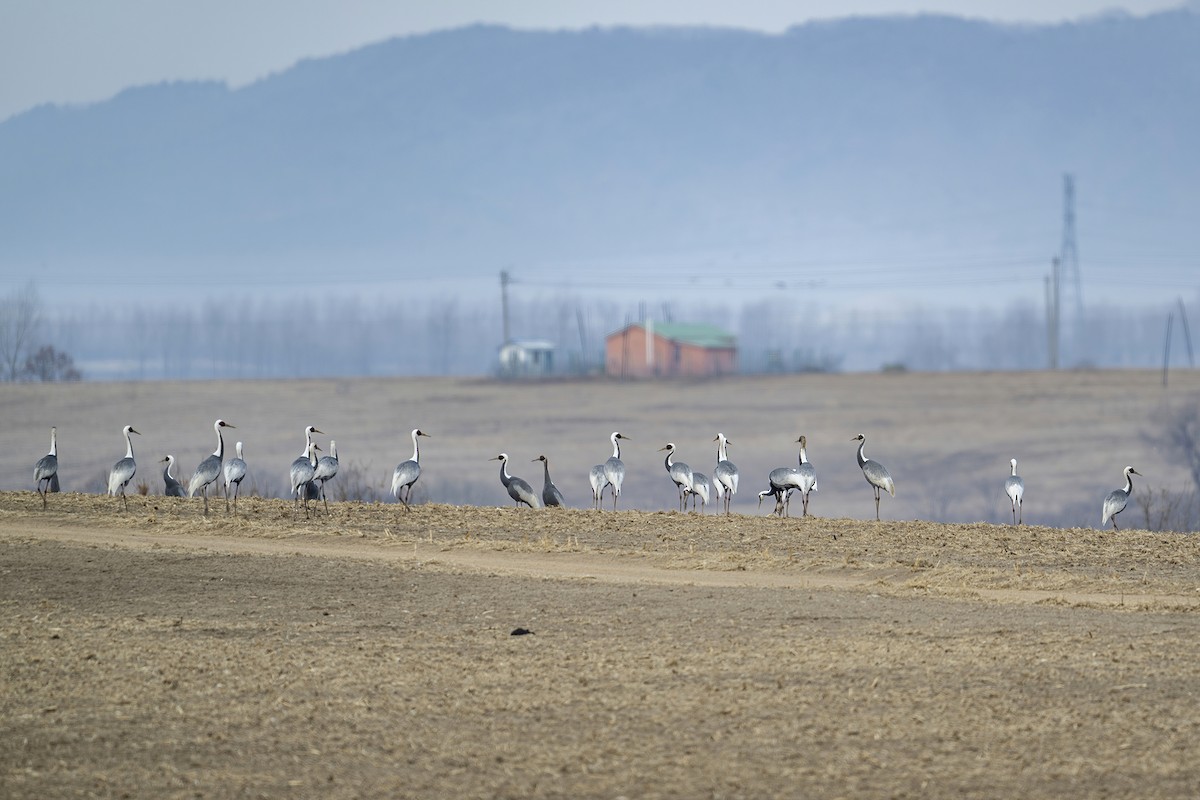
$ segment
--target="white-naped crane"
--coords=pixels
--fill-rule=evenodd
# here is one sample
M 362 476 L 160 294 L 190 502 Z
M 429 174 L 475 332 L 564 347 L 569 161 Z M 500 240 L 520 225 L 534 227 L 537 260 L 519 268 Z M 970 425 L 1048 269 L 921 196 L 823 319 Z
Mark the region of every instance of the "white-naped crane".
M 108 495 L 113 496 L 121 495 L 123 503 L 123 508 L 127 511 L 128 506 L 126 494 L 126 487 L 136 473 L 136 466 L 130 434 L 142 435 L 130 425 L 124 425 L 122 432 L 127 444 L 125 457 L 115 463 L 109 474 L 108 483 Z
M 550 475 L 548 458 L 543 453 L 531 461 L 542 461 L 544 468 L 544 483 L 542 493 L 542 498 L 543 504 L 547 507 L 566 507 L 565 500 L 561 492 L 553 482 Z
M 220 477 L 224 455 L 224 449 L 223 438 L 221 430 L 226 427 L 235 428 L 232 424 L 227 423 L 222 419 L 217 419 L 213 426 L 218 439 L 217 448 L 199 464 L 190 480 L 188 488 L 188 496 L 193 498 L 196 491 L 201 491 L 204 501 L 204 513 L 206 517 L 209 512 L 207 500 L 207 486 L 215 482 Z
M 523 503 L 532 508 L 542 508 L 542 502 L 529 483 L 520 477 L 510 475 L 507 470 L 507 465 L 509 457 L 505 452 L 489 460 L 501 460 L 500 479 L 508 494 L 515 502 L 517 506 Z
M 1116 516 L 1124 510 L 1133 491 L 1133 483 L 1130 475 L 1142 475 L 1131 466 L 1126 466 L 1123 471 L 1126 483 L 1124 488 L 1111 491 L 1106 497 L 1103 504 L 1101 526 L 1105 527 L 1110 520 L 1112 521 L 1113 529 L 1118 530 Z
M 1023 524 L 1023 505 L 1024 483 L 1022 478 L 1017 475 L 1017 458 L 1010 459 L 1011 473 L 1005 480 L 1004 489 L 1011 502 L 1013 515 L 1013 521 L 1015 525 Z
M 47 495 L 52 489 L 57 480 L 58 464 L 56 445 L 56 427 L 52 427 L 50 433 L 50 445 L 49 452 L 41 457 L 34 465 L 34 475 L 36 488 L 43 501 L 43 511 L 47 506 Z M 41 486 L 45 482 L 45 487 Z
M 289 473 L 291 492 L 294 497 L 294 505 L 302 501 L 306 517 L 309 518 L 308 495 L 308 487 L 314 477 L 318 459 L 316 454 L 320 449 L 318 445 L 310 440 L 307 444 L 303 455 L 297 458 L 292 462 Z
M 226 461 L 223 466 L 224 490 L 227 513 L 229 509 L 229 487 L 234 486 L 233 503 L 233 513 L 236 514 L 236 505 L 241 483 L 247 473 L 247 466 L 243 454 L 243 441 L 237 441 L 235 445 L 235 457 Z
M 895 497 L 895 487 L 893 479 L 886 468 L 878 462 L 867 458 L 864 453 L 865 443 L 865 436 L 860 433 L 851 440 L 858 441 L 857 460 L 867 482 L 873 487 L 878 522 L 880 518 L 879 510 L 881 491 L 887 491 L 891 496 Z
M 600 510 L 603 491 L 608 484 L 605 474 L 605 464 L 598 464 L 590 468 L 589 475 L 589 482 L 591 487 L 593 499 L 593 509 Z
M 414 450 L 411 458 L 398 464 L 394 471 L 391 488 L 393 496 L 405 506 L 406 510 L 410 510 L 410 503 L 412 487 L 421 475 L 421 470 L 418 437 L 432 438 L 426 433 L 419 429 L 415 428 L 410 431 Z
M 682 461 L 674 461 L 674 454 L 677 446 L 669 441 L 664 447 L 660 448 L 659 452 L 667 451 L 664 460 L 664 465 L 669 476 L 677 487 L 678 493 L 678 510 L 682 513 L 685 509 L 688 494 L 692 492 L 693 472 L 690 466 Z
M 172 471 L 176 461 L 175 456 L 171 454 L 167 454 L 159 463 L 165 463 L 166 465 L 163 470 L 164 492 L 164 496 L 182 498 L 187 496 L 186 489 L 181 482 L 173 476 Z
M 326 490 L 325 483 L 336 476 L 339 466 L 335 440 L 331 439 L 329 445 L 330 449 L 329 454 L 318 459 L 313 480 L 314 485 L 319 482 L 319 496 L 323 503 L 325 511 L 328 512 L 328 506 L 325 492 Z
M 619 432 L 614 431 L 610 436 L 610 440 L 613 446 L 613 454 L 604 462 L 604 475 L 608 485 L 612 487 L 613 499 L 613 509 L 616 510 L 617 502 L 620 495 L 626 471 L 625 466 L 620 457 L 620 440 L 628 440 L 630 439 Z
M 723 433 L 718 432 L 713 441 L 718 442 L 717 457 L 717 463 L 713 471 L 713 483 L 718 495 L 718 499 L 723 499 L 725 514 L 729 514 L 732 500 L 738 489 L 739 479 L 739 472 L 737 466 L 727 458 L 727 445 L 732 444 Z

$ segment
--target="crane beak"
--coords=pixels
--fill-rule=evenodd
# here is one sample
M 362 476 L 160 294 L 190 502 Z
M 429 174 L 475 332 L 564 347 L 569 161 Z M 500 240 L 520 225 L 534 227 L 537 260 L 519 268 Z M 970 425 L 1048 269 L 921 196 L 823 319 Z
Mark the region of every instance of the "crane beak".
M 132 428 L 130 428 L 130 433 L 141 435 L 140 432 L 139 432 Z
M 224 423 L 224 427 L 232 428 L 236 428 L 236 426 L 232 424 L 228 423 Z

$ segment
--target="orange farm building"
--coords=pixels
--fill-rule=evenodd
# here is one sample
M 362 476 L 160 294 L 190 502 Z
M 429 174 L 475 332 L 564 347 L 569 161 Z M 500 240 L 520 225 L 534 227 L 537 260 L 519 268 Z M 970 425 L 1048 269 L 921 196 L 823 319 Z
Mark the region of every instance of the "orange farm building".
M 630 325 L 606 336 L 606 374 L 613 377 L 708 377 L 733 373 L 736 369 L 736 337 L 714 326 L 695 323 L 648 322 Z

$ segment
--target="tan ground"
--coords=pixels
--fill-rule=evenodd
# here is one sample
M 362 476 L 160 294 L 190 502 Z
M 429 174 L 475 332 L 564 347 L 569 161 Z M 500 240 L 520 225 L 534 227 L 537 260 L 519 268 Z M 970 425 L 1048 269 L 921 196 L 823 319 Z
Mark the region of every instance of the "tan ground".
M 337 504 L 331 517 L 297 518 L 283 502 L 250 500 L 239 517 L 199 517 L 195 503 L 135 497 L 129 514 L 117 513 L 110 498 L 60 494 L 44 514 L 32 492 L 0 493 L 0 797 L 1094 797 L 1197 797 L 1200 786 L 1200 539 L 1184 535 L 818 519 L 718 518 L 629 511 L 616 514 L 422 506 L 407 514 L 393 505 Z

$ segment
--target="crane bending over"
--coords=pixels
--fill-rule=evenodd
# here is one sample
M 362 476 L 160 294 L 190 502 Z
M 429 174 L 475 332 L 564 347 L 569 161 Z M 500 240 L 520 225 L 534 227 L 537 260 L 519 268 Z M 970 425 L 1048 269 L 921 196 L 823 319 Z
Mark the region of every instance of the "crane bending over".
M 859 434 L 851 440 L 859 442 L 859 447 L 857 453 L 857 461 L 868 483 L 873 487 L 877 514 L 877 522 L 880 518 L 879 509 L 881 490 L 887 491 L 891 496 L 895 497 L 895 487 L 894 482 L 887 470 L 882 464 L 866 458 L 864 454 L 865 438 L 864 434 Z
M 1111 518 L 1114 530 L 1118 530 L 1116 516 L 1124 510 L 1133 489 L 1131 475 L 1142 475 L 1131 466 L 1126 466 L 1123 471 L 1126 482 L 1125 488 L 1111 491 L 1104 500 L 1101 526 L 1105 527 Z
M 56 448 L 56 427 L 52 427 L 50 437 L 50 448 L 48 454 L 41 457 L 34 465 L 34 475 L 36 488 L 43 501 L 43 511 L 47 506 L 47 494 L 52 490 L 52 486 L 57 479 L 58 463 Z M 43 480 L 47 486 L 42 487 Z
M 592 466 L 589 472 L 589 481 L 591 486 L 593 498 L 593 508 L 599 511 L 604 488 L 609 484 L 605 476 L 605 464 L 600 464 Z
M 506 453 L 502 453 L 490 460 L 501 460 L 500 479 L 510 497 L 514 500 L 518 507 L 522 502 L 533 508 L 543 507 L 540 498 L 536 495 L 528 482 L 519 477 L 509 475 L 507 471 L 507 463 L 509 457 Z
M 199 464 L 189 483 L 188 490 L 188 496 L 193 498 L 196 491 L 200 490 L 204 499 L 204 515 L 208 516 L 207 487 L 220 477 L 224 452 L 223 437 L 220 428 L 227 427 L 232 428 L 236 427 L 218 418 L 214 423 L 214 427 L 218 440 L 217 449 Z
M 130 425 L 124 425 L 123 434 L 127 443 L 127 448 L 125 457 L 116 462 L 110 472 L 108 482 L 108 494 L 112 496 L 121 495 L 124 509 L 128 507 L 125 489 L 136 473 L 136 463 L 134 457 L 130 434 L 141 434 Z
M 402 502 L 407 510 L 411 510 L 409 504 L 412 488 L 420 476 L 421 468 L 419 461 L 419 452 L 418 437 L 424 436 L 428 438 L 431 436 L 418 429 L 412 429 L 411 434 L 414 449 L 412 458 L 398 464 L 394 471 L 391 490 L 394 496 L 398 500 Z
M 229 459 L 223 466 L 224 490 L 227 513 L 229 509 L 229 486 L 234 485 L 233 506 L 233 511 L 236 515 L 236 504 L 241 482 L 247 474 L 247 466 L 243 456 L 243 444 L 240 440 L 235 443 L 235 458 Z
M 1012 507 L 1014 524 L 1023 524 L 1023 508 L 1022 508 L 1024 488 L 1023 480 L 1017 474 L 1017 459 L 1010 458 L 1011 474 L 1005 481 L 1004 487 L 1007 495 L 1010 499 Z M 1018 511 L 1022 512 L 1019 519 Z
M 803 507 L 802 516 L 807 517 L 810 493 L 818 489 L 816 471 L 812 464 L 808 462 L 806 454 L 806 436 L 802 435 L 795 442 L 800 445 L 797 467 L 783 467 L 772 470 L 768 477 L 771 488 L 776 495 L 777 501 L 775 515 L 786 516 L 790 509 L 790 493 L 796 489 L 801 492 Z
M 664 461 L 664 465 L 671 479 L 677 485 L 679 509 L 681 513 L 685 510 L 687 496 L 693 489 L 693 472 L 689 465 L 684 462 L 673 460 L 676 447 L 674 443 L 668 442 L 664 447 L 660 448 L 659 452 L 667 451 Z
M 609 436 L 613 446 L 613 454 L 604 462 L 604 477 L 613 490 L 613 509 L 616 510 L 617 501 L 620 495 L 625 473 L 625 467 L 620 457 L 619 439 L 630 439 L 619 432 L 614 432 Z
M 566 503 L 562 494 L 551 480 L 549 469 L 549 462 L 547 457 L 543 453 L 531 461 L 543 461 L 544 469 L 544 484 L 542 494 L 542 501 L 546 507 L 566 507 Z
M 331 439 L 329 455 L 321 457 L 317 462 L 313 483 L 320 481 L 319 494 L 327 513 L 328 507 L 325 492 L 325 483 L 337 475 L 339 464 L 336 449 L 336 441 Z
M 719 431 L 714 440 L 718 442 L 717 457 L 717 463 L 713 473 L 713 483 L 718 495 L 718 499 L 722 499 L 723 494 L 725 514 L 730 514 L 730 504 L 738 489 L 739 475 L 737 466 L 727 459 L 727 445 L 732 443 Z
M 291 491 L 295 499 L 294 504 L 303 501 L 306 518 L 309 519 L 308 496 L 307 488 L 315 474 L 318 459 L 315 453 L 321 449 L 313 442 L 309 440 L 304 454 L 293 461 L 290 470 Z
M 182 483 L 170 473 L 173 469 L 176 459 L 172 454 L 167 454 L 159 463 L 167 464 L 163 471 L 164 491 L 164 496 L 181 498 L 186 496 L 186 490 Z

